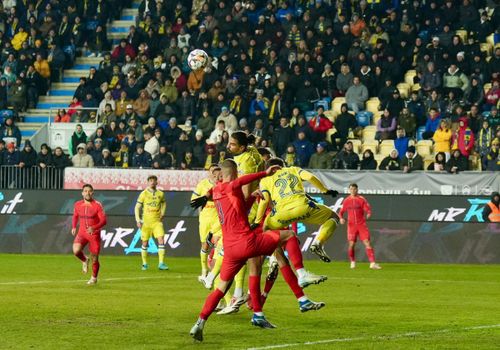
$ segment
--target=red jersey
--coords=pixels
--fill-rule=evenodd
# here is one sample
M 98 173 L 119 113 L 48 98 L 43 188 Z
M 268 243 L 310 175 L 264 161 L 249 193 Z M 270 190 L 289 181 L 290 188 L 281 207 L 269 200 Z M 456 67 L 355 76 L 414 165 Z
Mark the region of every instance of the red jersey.
M 358 196 L 349 196 L 344 199 L 339 215 L 341 218 L 347 210 L 348 220 L 348 224 L 365 224 L 366 222 L 365 214 L 367 215 L 371 215 L 371 207 L 365 198 L 361 196 L 357 195 Z
M 79 219 L 79 225 L 78 234 L 82 234 L 87 232 L 87 227 L 92 227 L 95 232 L 99 233 L 101 228 L 106 225 L 107 219 L 103 208 L 101 203 L 95 200 L 88 202 L 81 200 L 75 203 L 74 208 L 72 224 L 72 228 L 76 228 Z
M 266 176 L 266 171 L 242 176 L 230 182 L 220 182 L 212 188 L 211 192 L 218 214 L 222 229 L 224 250 L 230 249 L 235 246 L 241 241 L 252 236 L 252 232 L 248 220 L 248 207 L 242 191 L 243 186 Z

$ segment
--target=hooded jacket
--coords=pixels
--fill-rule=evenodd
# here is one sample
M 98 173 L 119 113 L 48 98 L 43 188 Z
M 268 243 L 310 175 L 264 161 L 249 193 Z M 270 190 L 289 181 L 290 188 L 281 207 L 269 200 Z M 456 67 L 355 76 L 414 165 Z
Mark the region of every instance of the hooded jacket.
M 468 119 L 463 117 L 459 119 L 459 122 L 462 121 L 464 125 L 459 128 L 458 132 L 454 133 L 452 137 L 452 149 L 459 149 L 463 156 L 468 157 L 470 153 L 474 147 L 474 143 L 475 139 L 474 134 L 468 126 Z
M 462 154 L 460 154 L 458 158 L 453 157 L 454 150 L 452 151 L 452 155 L 451 157 L 446 164 L 446 171 L 450 172 L 451 174 L 453 166 L 458 168 L 457 173 L 459 172 L 468 170 L 468 159 Z
M 20 153 L 20 162 L 23 163 L 25 168 L 34 167 L 32 166 L 36 165 L 37 155 L 31 144 L 29 140 L 27 140 L 23 149 Z M 32 149 L 28 152 L 26 148 L 29 146 Z
M 463 91 L 467 90 L 469 86 L 469 80 L 465 74 L 461 72 L 459 68 L 453 73 L 451 71 L 451 67 L 444 73 L 443 80 L 443 87 L 448 88 L 459 88 Z
M 381 170 L 400 170 L 401 168 L 401 162 L 399 158 L 399 154 L 397 150 L 395 150 L 396 152 L 396 158 L 392 158 L 390 155 L 384 158 L 381 162 L 379 166 L 380 171 Z
M 74 167 L 86 168 L 90 167 L 94 167 L 94 162 L 92 158 L 86 151 L 86 146 L 83 142 L 76 147 L 76 148 L 83 147 L 84 149 L 84 153 L 82 154 L 76 153 L 72 158 L 72 162 Z
M 15 125 L 15 120 L 11 117 L 7 117 L 9 118 L 6 118 L 4 123 L 2 127 L 0 127 L 0 139 L 2 139 L 11 138 L 16 139 L 16 147 L 20 147 L 19 146 L 21 142 L 21 132 L 19 128 Z M 7 122 L 9 120 L 13 121 L 11 125 L 8 125 Z M 9 143 L 6 139 L 6 144 Z
M 482 215 L 484 221 L 489 222 L 500 222 L 500 196 L 499 192 L 493 192 L 491 196 L 491 201 L 484 207 Z
M 437 153 L 442 152 L 449 153 L 451 144 L 452 133 L 450 129 L 442 129 L 440 126 L 435 132 L 433 136 L 434 144 L 434 151 Z

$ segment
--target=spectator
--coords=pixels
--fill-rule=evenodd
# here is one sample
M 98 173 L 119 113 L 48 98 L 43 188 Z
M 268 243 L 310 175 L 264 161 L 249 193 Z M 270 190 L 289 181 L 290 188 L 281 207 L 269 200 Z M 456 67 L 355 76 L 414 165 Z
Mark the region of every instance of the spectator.
M 499 151 L 500 147 L 500 143 L 499 139 L 494 139 L 492 142 L 491 148 L 487 155 L 483 157 L 482 162 L 482 168 L 483 170 L 492 171 L 499 171 L 500 169 L 500 153 Z
M 360 163 L 360 170 L 376 170 L 377 168 L 377 161 L 375 160 L 373 152 L 369 149 L 368 149 L 363 153 L 363 157 Z
M 16 79 L 15 83 L 11 85 L 8 94 L 8 98 L 10 103 L 14 109 L 20 112 L 24 112 L 26 108 L 26 97 L 27 95 L 26 86 L 23 82 L 21 77 L 19 75 Z
M 312 139 L 313 141 L 317 141 L 321 142 L 325 140 L 326 135 L 327 131 L 333 127 L 333 123 L 324 115 L 324 109 L 320 105 L 317 109 L 317 114 L 309 121 L 309 125 L 313 132 Z
M 438 152 L 434 158 L 434 160 L 427 168 L 427 170 L 440 171 L 444 171 L 446 168 L 446 156 L 444 152 Z
M 397 123 L 398 127 L 400 127 L 405 131 L 405 135 L 409 137 L 413 137 L 415 136 L 416 124 L 416 118 L 414 114 L 410 112 L 409 108 L 408 107 L 404 107 L 398 117 Z
M 86 145 L 85 143 L 81 143 L 76 146 L 77 153 L 72 157 L 72 163 L 74 167 L 83 168 L 90 168 L 94 167 L 94 162 L 91 156 L 87 154 L 86 149 Z
M 447 157 L 444 159 L 448 159 L 450 155 L 451 140 L 452 136 L 452 132 L 449 125 L 447 120 L 441 118 L 440 122 L 439 127 L 434 133 L 432 138 L 434 142 L 434 153 L 444 153 Z
M 3 165 L 10 166 L 18 166 L 20 162 L 20 153 L 16 148 L 15 143 L 11 142 L 8 142 L 6 148 L 6 152 L 4 152 L 3 157 Z
M 389 112 L 391 116 L 399 116 L 401 112 L 405 106 L 405 104 L 403 100 L 400 96 L 399 90 L 398 89 L 394 89 L 392 93 L 392 95 L 387 101 L 385 105 L 382 105 L 382 109 L 387 109 Z
M 69 114 L 67 113 L 65 109 L 59 109 L 56 116 L 55 117 L 54 122 L 59 123 L 57 122 L 65 123 L 69 123 L 71 120 L 71 118 Z
M 312 154 L 312 155 L 309 161 L 308 168 L 315 169 L 326 169 L 330 168 L 331 162 L 331 158 L 326 151 L 327 143 L 325 142 L 321 142 L 317 144 L 316 149 L 316 153 Z
M 341 104 L 341 112 L 335 119 L 335 128 L 337 132 L 331 136 L 331 142 L 335 150 L 340 150 L 340 145 L 345 145 L 350 133 L 355 131 L 358 125 L 356 119 L 354 115 L 348 112 L 348 107 L 346 103 Z M 340 143 L 337 143 L 336 139 L 340 139 Z
M 151 155 L 152 159 L 153 158 L 159 153 L 160 143 L 159 145 L 159 140 L 152 134 L 150 130 L 149 130 L 144 133 L 144 138 L 145 142 L 144 146 L 144 150 Z
M 12 116 L 8 116 L 5 120 L 3 125 L 0 129 L 0 139 L 3 139 L 7 145 L 13 142 L 16 148 L 21 144 L 21 131 L 16 125 Z
M 75 128 L 75 130 L 70 139 L 69 147 L 68 148 L 70 156 L 71 157 L 77 153 L 77 146 L 83 143 L 86 144 L 87 140 L 87 136 L 83 129 L 82 125 L 81 124 L 77 124 Z
M 493 192 L 491 196 L 491 201 L 487 203 L 483 210 L 482 215 L 483 221 L 488 222 L 500 222 L 500 196 L 499 192 Z
M 52 161 L 53 166 L 57 169 L 63 169 L 71 165 L 71 162 L 68 157 L 63 151 L 61 147 L 56 147 L 54 151 L 54 155 Z
M 178 127 L 176 118 L 173 117 L 169 119 L 168 127 L 165 131 L 164 136 L 164 141 L 167 145 L 172 146 L 176 140 L 178 140 L 182 131 L 183 130 Z
M 441 116 L 437 109 L 433 107 L 429 109 L 429 114 L 425 127 L 425 131 L 422 136 L 425 139 L 432 139 L 433 136 L 435 132 L 439 126 L 441 122 Z
M 396 118 L 390 114 L 389 110 L 385 109 L 383 112 L 382 117 L 378 120 L 377 125 L 376 139 L 380 141 L 391 139 L 395 139 L 396 133 Z
M 37 163 L 37 155 L 32 146 L 30 141 L 26 140 L 23 150 L 20 153 L 20 158 L 19 167 L 24 168 L 30 168 L 36 165 Z
M 401 160 L 400 162 L 398 151 L 395 149 L 390 152 L 389 156 L 385 157 L 381 162 L 379 166 L 380 171 L 381 170 L 388 170 L 392 171 L 397 170 L 401 170 Z
M 494 80 L 490 89 L 486 92 L 485 99 L 485 103 L 483 107 L 484 110 L 490 110 L 494 107 L 496 107 L 500 98 L 500 83 L 498 80 Z
M 298 160 L 298 165 L 301 167 L 307 167 L 309 163 L 310 158 L 314 153 L 314 146 L 311 141 L 308 140 L 304 131 L 299 131 L 297 136 L 297 140 L 293 142 L 296 152 Z
M 452 63 L 448 69 L 443 76 L 443 90 L 446 94 L 449 91 L 453 91 L 457 97 L 462 97 L 464 92 L 469 88 L 469 80 L 466 75 L 462 72 L 460 70 L 455 63 Z
M 446 171 L 453 174 L 458 174 L 459 172 L 468 170 L 468 162 L 467 158 L 463 155 L 459 149 L 454 149 L 452 152 L 451 158 L 446 162 Z
M 349 109 L 354 111 L 356 113 L 361 110 L 364 110 L 365 106 L 365 102 L 368 100 L 369 96 L 368 92 L 367 87 L 360 82 L 360 78 L 357 76 L 353 78 L 353 83 L 348 89 L 345 96 Z
M 417 153 L 415 147 L 413 146 L 409 146 L 407 151 L 405 155 L 402 159 L 401 162 L 401 166 L 404 173 L 409 173 L 418 170 L 423 170 L 423 160 L 421 156 Z
M 53 166 L 53 156 L 50 149 L 48 145 L 44 143 L 44 144 L 41 145 L 40 151 L 37 156 L 36 159 L 36 165 L 43 169 L 49 166 Z
M 128 143 L 125 139 L 121 141 L 121 142 L 119 150 L 116 152 L 114 156 L 115 160 L 115 165 L 116 167 L 127 168 L 132 164 Z
M 154 157 L 153 162 L 153 168 L 158 169 L 169 169 L 173 167 L 174 161 L 172 154 L 167 151 L 167 146 L 163 144 L 161 145 L 160 146 L 159 153 Z
M 398 127 L 396 131 L 396 138 L 394 141 L 394 145 L 399 155 L 403 155 L 407 152 L 409 144 L 410 139 L 406 136 L 404 128 Z
M 421 126 L 425 125 L 426 119 L 425 115 L 426 113 L 425 105 L 419 98 L 418 92 L 415 91 L 411 93 L 411 98 L 407 105 L 407 106 L 411 116 L 412 114 L 415 118 L 416 126 Z M 410 129 L 405 129 L 408 135 L 413 136 Z
M 476 76 L 472 76 L 470 85 L 465 92 L 464 96 L 464 100 L 466 101 L 468 105 L 476 105 L 480 107 L 483 105 L 484 99 L 484 92 L 483 85 L 481 82 L 480 78 Z
M 288 118 L 284 117 L 280 117 L 280 125 L 274 130 L 273 139 L 273 146 L 275 151 L 277 155 L 281 155 L 285 153 L 288 146 L 293 141 L 294 135 L 294 130 L 289 126 Z
M 219 121 L 224 121 L 225 125 L 225 129 L 230 133 L 234 132 L 234 131 L 238 130 L 238 122 L 236 118 L 233 114 L 229 112 L 229 110 L 227 106 L 223 106 L 221 109 L 221 113 L 217 118 L 215 123 L 218 125 Z
M 115 160 L 112 156 L 110 150 L 107 148 L 103 148 L 102 151 L 102 155 L 95 164 L 96 167 L 104 167 L 106 168 L 115 166 Z
M 113 98 L 111 93 L 112 92 L 108 90 L 104 95 L 104 99 L 100 102 L 98 112 L 98 116 L 102 118 L 99 120 L 103 120 L 106 113 L 106 106 L 108 105 L 110 106 L 110 110 L 112 111 L 116 109 L 116 103 Z
M 133 154 L 132 161 L 132 167 L 137 168 L 150 168 L 152 165 L 152 159 L 150 154 L 144 150 L 144 146 L 142 143 L 138 143 L 136 148 L 136 152 Z
M 359 165 L 359 156 L 355 153 L 353 149 L 353 145 L 351 141 L 347 141 L 344 146 L 343 150 L 338 153 L 335 158 L 333 162 L 333 168 L 339 169 L 357 170 Z
M 286 151 L 281 157 L 284 161 L 286 166 L 289 167 L 293 166 L 297 166 L 299 165 L 299 161 L 298 156 L 294 147 L 293 144 L 289 144 L 287 148 L 286 147 Z
M 434 90 L 439 89 L 441 86 L 442 82 L 440 74 L 436 71 L 434 62 L 429 62 L 427 65 L 426 70 L 422 75 L 421 82 L 420 80 L 420 85 L 423 91 L 427 93 L 429 93 Z
M 474 147 L 475 138 L 473 132 L 468 126 L 468 122 L 467 118 L 459 118 L 459 130 L 453 133 L 451 141 L 451 149 L 454 150 L 458 149 L 464 157 L 468 158 L 470 154 Z
M 354 77 L 352 73 L 350 72 L 350 68 L 348 64 L 347 63 L 343 63 L 340 69 L 340 73 L 337 77 L 336 81 L 337 93 L 338 96 L 345 96 L 346 93 L 348 89 L 352 86 Z

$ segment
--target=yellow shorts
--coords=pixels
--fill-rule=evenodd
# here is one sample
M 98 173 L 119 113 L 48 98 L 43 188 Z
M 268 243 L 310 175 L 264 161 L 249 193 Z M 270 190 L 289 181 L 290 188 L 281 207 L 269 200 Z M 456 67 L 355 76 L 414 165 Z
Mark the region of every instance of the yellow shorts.
M 147 241 L 152 237 L 156 238 L 163 237 L 165 234 L 164 228 L 162 222 L 154 222 L 156 223 L 147 224 L 143 224 L 143 225 L 141 229 L 141 240 L 143 241 Z
M 284 206 L 272 211 L 270 215 L 266 218 L 264 226 L 265 228 L 275 230 L 285 228 L 294 222 L 301 222 L 309 224 L 314 224 L 321 225 L 334 215 L 333 210 L 322 204 L 315 203 L 314 201 L 308 201 L 304 202 L 292 202 Z
M 208 218 L 210 217 L 203 218 L 205 217 L 200 217 L 199 220 L 199 228 L 200 242 L 205 242 L 210 231 L 213 235 L 221 235 L 221 226 L 218 217 L 214 217 Z

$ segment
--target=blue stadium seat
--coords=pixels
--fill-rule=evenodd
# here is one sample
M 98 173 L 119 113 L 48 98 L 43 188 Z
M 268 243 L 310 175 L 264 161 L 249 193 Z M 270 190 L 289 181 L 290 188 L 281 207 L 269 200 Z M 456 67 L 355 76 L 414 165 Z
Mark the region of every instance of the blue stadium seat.
M 323 108 L 325 111 L 330 109 L 329 108 L 330 102 L 328 100 L 324 99 L 317 101 L 314 106 L 314 107 L 316 111 L 318 107 L 323 107 Z
M 314 110 L 310 110 L 312 111 L 306 111 L 304 115 L 305 115 L 305 117 L 308 122 L 316 115 L 316 111 Z
M 425 126 L 422 126 L 418 128 L 416 133 L 417 141 L 419 141 L 423 139 L 423 134 L 425 131 Z
M 357 115 L 355 116 L 358 124 L 358 126 L 363 127 L 367 127 L 365 126 L 371 125 L 371 121 L 373 117 L 373 113 L 368 111 L 361 111 L 355 114 Z

